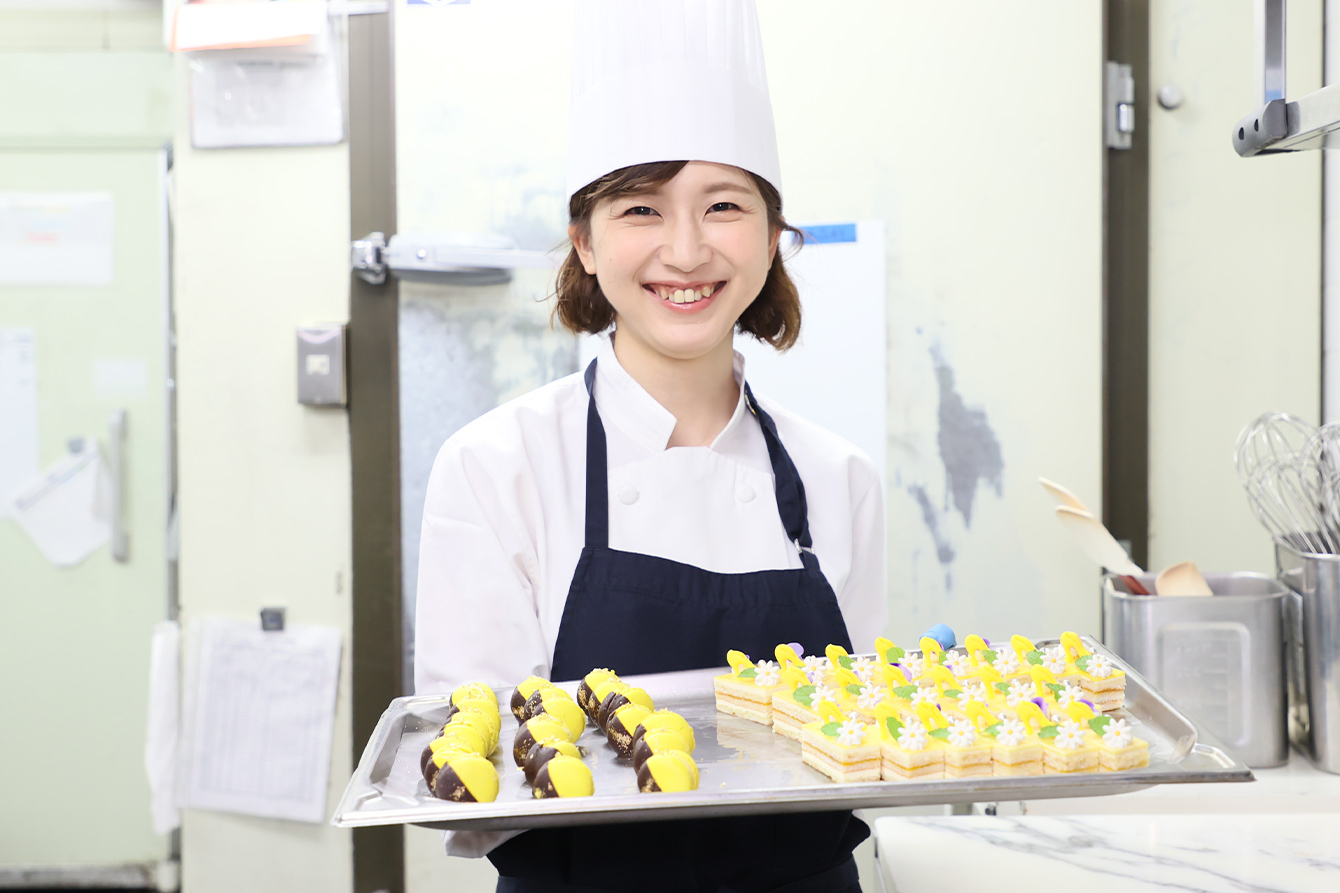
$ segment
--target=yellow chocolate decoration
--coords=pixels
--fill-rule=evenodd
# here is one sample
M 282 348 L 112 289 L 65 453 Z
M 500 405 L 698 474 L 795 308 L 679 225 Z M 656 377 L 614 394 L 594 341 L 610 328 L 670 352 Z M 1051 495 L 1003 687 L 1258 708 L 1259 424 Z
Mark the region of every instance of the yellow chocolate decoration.
M 905 675 L 900 668 L 889 664 L 884 664 L 881 669 L 884 680 L 886 684 L 891 690 L 898 687 L 902 687 L 910 684 Z
M 1051 692 L 1045 688 L 1045 684 L 1058 684 L 1058 680 L 1052 672 L 1045 667 L 1038 665 L 1029 665 L 1029 671 L 1039 696 L 1045 697 L 1050 696 Z
M 605 668 L 596 668 L 587 673 L 584 679 L 590 689 L 601 682 L 618 676 L 612 670 Z
M 930 702 L 921 702 L 916 709 L 918 715 L 928 729 L 948 727 L 948 722 L 936 705 Z
M 493 747 L 483 733 L 474 727 L 463 724 L 450 724 L 429 744 L 431 745 L 448 740 L 460 741 L 469 746 L 471 750 L 485 756 L 491 752 Z
M 943 646 L 936 640 L 928 636 L 923 636 L 919 642 L 919 646 L 922 653 L 928 662 L 939 663 L 939 657 L 944 651 Z
M 885 700 L 876 705 L 874 709 L 874 715 L 876 719 L 876 725 L 880 733 L 881 738 L 887 740 L 891 738 L 892 734 L 889 729 L 887 720 L 891 718 L 897 718 L 897 714 L 887 700 Z
M 975 634 L 970 634 L 965 638 L 964 643 L 965 649 L 972 665 L 976 666 L 980 662 L 979 651 L 988 650 L 988 646 L 984 639 L 980 636 Z
M 777 658 L 777 664 L 784 670 L 788 667 L 804 667 L 805 663 L 790 645 L 778 645 L 773 651 L 773 656 Z
M 501 720 L 497 706 L 481 699 L 464 699 L 457 707 L 459 712 L 465 712 L 477 714 L 490 723 L 496 734 L 500 727 Z
M 804 672 L 799 667 L 791 666 L 781 672 L 781 679 L 792 691 L 801 686 L 808 684 L 808 680 Z
M 840 668 L 840 658 L 844 658 L 849 657 L 847 650 L 842 646 L 835 644 L 829 644 L 825 650 L 825 654 L 834 669 Z
M 1075 662 L 1079 658 L 1092 653 L 1083 644 L 1078 634 L 1072 631 L 1067 631 L 1061 635 L 1061 644 L 1065 650 L 1067 658 L 1070 662 Z
M 644 764 L 644 768 L 655 781 L 658 788 L 664 792 L 681 792 L 694 790 L 696 786 L 692 769 L 673 751 L 652 755 Z
M 838 684 L 843 687 L 850 684 L 863 685 L 862 681 L 852 670 L 838 667 L 835 671 L 834 675 Z
M 549 760 L 543 768 L 553 789 L 554 795 L 561 797 L 590 796 L 594 793 L 593 777 L 589 768 L 578 758 L 566 755 L 558 755 Z M 547 796 L 537 784 L 534 792 L 536 797 Z
M 944 687 L 957 688 L 960 686 L 959 680 L 954 675 L 946 666 L 936 664 L 929 667 L 927 673 L 932 680 L 941 684 L 942 690 Z
M 472 682 L 460 686 L 454 690 L 451 696 L 451 701 L 459 706 L 461 700 L 468 698 L 478 698 L 490 701 L 496 709 L 498 704 L 497 695 L 491 687 L 481 682 Z
M 995 683 L 1002 682 L 1003 678 L 999 672 L 993 667 L 988 664 L 984 663 L 976 669 L 976 675 L 989 687 L 994 686 Z M 998 692 L 992 688 L 990 693 L 994 695 Z
M 845 721 L 846 717 L 838 706 L 829 700 L 821 702 L 817 711 L 821 722 L 825 723 L 830 722 L 836 722 L 840 723 Z
M 875 650 L 877 658 L 882 664 L 888 664 L 888 651 L 896 647 L 892 641 L 882 636 L 876 638 L 875 643 Z
M 1028 728 L 1033 721 L 1037 723 L 1035 731 L 1051 724 L 1043 711 L 1033 701 L 1019 701 L 1015 709 L 1018 720 Z
M 736 650 L 729 650 L 726 656 L 728 665 L 730 666 L 733 677 L 738 678 L 741 670 L 755 666 L 743 652 Z
M 537 689 L 549 687 L 554 687 L 551 681 L 539 676 L 532 675 L 528 677 L 516 686 L 516 690 L 520 693 L 522 700 L 528 699 Z
M 495 801 L 499 790 L 499 779 L 496 769 L 490 760 L 477 755 L 462 755 L 448 760 L 448 764 L 453 772 L 457 775 L 476 802 L 490 802 Z
M 644 734 L 651 734 L 660 730 L 667 730 L 675 732 L 686 742 L 687 747 L 682 748 L 691 754 L 696 748 L 695 732 L 685 719 L 679 714 L 669 710 L 657 710 L 642 718 L 639 724 L 644 730 Z
M 983 704 L 975 700 L 969 702 L 965 711 L 967 715 L 980 729 L 989 726 L 998 722 L 998 718 Z
M 1095 718 L 1096 715 L 1093 709 L 1087 704 L 1077 699 L 1072 699 L 1071 703 L 1065 708 L 1066 712 L 1076 721 L 1083 724 L 1087 724 L 1088 720 Z
M 541 692 L 541 702 L 544 714 L 552 716 L 560 721 L 566 726 L 571 740 L 576 741 L 586 728 L 586 715 L 571 697 L 564 691 L 556 689 Z
M 1015 651 L 1018 657 L 1021 662 L 1025 660 L 1025 655 L 1029 652 L 1037 650 L 1033 642 L 1025 636 L 1019 635 L 1013 635 L 1010 641 L 1011 646 Z

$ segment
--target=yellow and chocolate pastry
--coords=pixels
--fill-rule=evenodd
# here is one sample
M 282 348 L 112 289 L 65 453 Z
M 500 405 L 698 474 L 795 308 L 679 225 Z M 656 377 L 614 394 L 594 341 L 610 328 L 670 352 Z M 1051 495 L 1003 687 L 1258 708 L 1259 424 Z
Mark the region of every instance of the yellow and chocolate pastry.
M 524 706 L 528 718 L 543 715 L 549 715 L 559 719 L 568 727 L 571 739 L 575 742 L 586 728 L 586 719 L 585 715 L 574 699 L 564 690 L 552 687 L 539 688 L 529 697 Z
M 596 668 L 587 673 L 580 682 L 577 689 L 577 702 L 594 722 L 595 710 L 599 705 L 599 701 L 594 700 L 594 689 L 601 683 L 610 679 L 618 679 L 617 674 L 606 668 Z
M 482 744 L 473 730 L 466 729 L 463 734 L 454 734 L 435 738 L 424 749 L 421 755 L 421 771 L 430 791 L 437 772 L 449 756 L 471 753 L 482 756 Z
M 627 703 L 617 708 L 609 717 L 605 727 L 606 736 L 610 744 L 622 758 L 631 756 L 633 743 L 632 738 L 638 723 L 652 711 L 637 703 Z
M 462 802 L 491 802 L 496 799 L 499 789 L 499 779 L 496 769 L 490 760 L 475 754 L 461 754 L 449 755 L 444 753 L 443 761 L 438 768 L 431 788 L 435 796 L 441 799 Z
M 641 793 L 662 792 L 682 792 L 696 790 L 698 786 L 699 776 L 696 764 L 691 756 L 681 751 L 668 751 L 654 754 L 644 761 L 637 772 L 638 786 Z
M 553 688 L 553 683 L 541 677 L 532 675 L 516 686 L 510 700 L 510 710 L 519 722 L 529 719 L 530 715 L 526 710 L 525 705 L 533 693 L 542 688 Z
M 603 697 L 598 708 L 597 717 L 597 724 L 605 730 L 610 719 L 617 710 L 629 704 L 636 704 L 643 707 L 649 712 L 655 709 L 654 701 L 648 693 L 642 688 L 625 686 L 622 690 L 611 691 Z
M 581 759 L 581 751 L 576 745 L 570 742 L 558 740 L 547 742 L 539 742 L 532 746 L 526 756 L 523 769 L 527 782 L 533 783 L 540 768 L 547 762 L 557 756 L 563 756 Z
M 481 682 L 465 683 L 453 690 L 450 701 L 455 705 L 466 699 L 481 699 L 489 701 L 496 711 L 498 704 L 497 695 L 491 687 Z
M 639 769 L 642 763 L 653 754 L 672 750 L 676 750 L 688 753 L 692 752 L 692 746 L 676 731 L 664 728 L 639 735 L 635 734 L 632 750 L 632 763 L 635 770 Z
M 613 692 L 624 692 L 632 687 L 616 676 L 612 676 L 597 683 L 593 686 L 590 702 L 592 706 L 587 712 L 592 722 L 603 729 L 603 724 L 600 720 L 599 715 L 600 706 L 608 695 Z
M 538 798 L 590 796 L 594 793 L 593 777 L 590 770 L 580 759 L 564 755 L 557 755 L 546 762 L 539 768 L 533 783 L 533 797 Z
M 501 727 L 500 718 L 496 710 L 492 711 L 479 711 L 468 709 L 462 709 L 449 716 L 443 730 L 452 726 L 468 726 L 479 731 L 486 744 L 485 756 L 489 755 L 497 745 Z
M 540 715 L 526 720 L 518 727 L 513 744 L 513 756 L 515 764 L 518 768 L 523 768 L 526 756 L 533 745 L 537 743 L 548 743 L 558 740 L 572 742 L 567 725 L 557 718 L 549 715 Z
M 692 755 L 696 747 L 696 743 L 694 731 L 687 721 L 679 714 L 667 709 L 661 709 L 652 712 L 642 718 L 634 732 L 634 745 L 640 737 L 653 731 L 664 730 L 674 731 L 681 736 L 688 746 L 684 750 Z

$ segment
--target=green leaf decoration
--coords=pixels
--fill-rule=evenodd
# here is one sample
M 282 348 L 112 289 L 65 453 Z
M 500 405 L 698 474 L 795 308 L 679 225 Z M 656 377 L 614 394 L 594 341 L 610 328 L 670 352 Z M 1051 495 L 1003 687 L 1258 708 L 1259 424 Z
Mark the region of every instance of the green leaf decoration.
M 795 700 L 807 707 L 811 707 L 816 688 L 814 684 L 799 686 L 795 691 L 794 696 Z
M 1111 718 L 1106 716 L 1099 716 L 1091 718 L 1088 722 L 1088 725 L 1092 730 L 1100 735 L 1104 734 L 1107 727 L 1111 722 Z
M 1045 687 L 1055 695 L 1059 695 L 1064 690 L 1064 686 L 1058 683 L 1045 683 Z
M 758 674 L 756 667 L 750 667 L 743 670 L 739 673 L 740 678 L 755 678 Z
M 889 649 L 886 653 L 886 659 L 890 664 L 895 663 L 903 658 L 906 654 L 905 650 L 896 646 Z
M 1087 672 L 1089 663 L 1093 655 L 1085 655 L 1076 660 L 1076 665 L 1083 671 Z
M 859 695 L 862 686 L 858 684 L 848 684 L 844 689 L 849 693 L 855 695 Z
M 1045 740 L 1055 738 L 1059 733 L 1059 727 L 1056 725 L 1050 725 L 1042 728 L 1038 733 L 1038 737 Z
M 949 735 L 949 729 L 945 728 L 937 728 L 929 732 L 930 736 L 943 741 L 948 739 Z
M 1035 665 L 1041 665 L 1043 662 L 1044 656 L 1042 652 L 1038 650 L 1034 650 L 1027 653 L 1025 656 L 1026 661 L 1030 664 Z
M 961 697 L 963 693 L 960 689 L 947 689 L 942 693 L 947 697 L 957 699 Z
M 947 658 L 947 652 L 941 651 L 936 654 L 936 662 L 943 665 Z
M 918 691 L 919 687 L 910 683 L 909 685 L 897 687 L 893 690 L 893 694 L 900 698 L 909 699 Z
M 849 656 L 844 655 L 838 658 L 838 662 L 840 666 L 846 669 L 851 669 L 853 665 L 853 659 Z
M 834 738 L 838 735 L 843 724 L 839 722 L 830 722 L 823 725 L 820 730 L 826 736 Z
M 981 651 L 982 659 L 989 663 L 993 663 L 997 659 L 998 653 L 994 650 L 988 649 Z
M 1002 681 L 994 683 L 993 687 L 998 691 L 1005 694 L 1008 694 L 1010 690 L 1010 685 Z
M 886 726 L 891 736 L 896 737 L 898 732 L 903 728 L 903 722 L 892 716 L 886 717 Z
M 983 733 L 993 738 L 997 736 L 1002 726 L 1002 723 L 996 722 L 983 729 Z

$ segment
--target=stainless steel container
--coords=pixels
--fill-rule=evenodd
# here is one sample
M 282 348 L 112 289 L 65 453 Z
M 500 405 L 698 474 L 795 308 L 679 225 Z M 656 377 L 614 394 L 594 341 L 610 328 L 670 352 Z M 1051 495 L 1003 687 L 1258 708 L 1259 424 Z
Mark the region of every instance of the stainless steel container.
M 1299 553 L 1277 544 L 1276 555 L 1279 578 L 1290 591 L 1285 603 L 1290 734 L 1295 743 L 1308 754 L 1320 769 L 1340 774 L 1340 556 Z
M 1109 575 L 1103 581 L 1104 643 L 1143 675 L 1175 705 L 1209 729 L 1240 759 L 1254 769 L 1280 765 L 1288 760 L 1283 614 L 1282 605 L 1288 590 L 1279 582 L 1259 573 L 1206 574 L 1213 597 L 1132 596 L 1121 581 Z M 1146 590 L 1154 591 L 1154 574 L 1139 577 Z

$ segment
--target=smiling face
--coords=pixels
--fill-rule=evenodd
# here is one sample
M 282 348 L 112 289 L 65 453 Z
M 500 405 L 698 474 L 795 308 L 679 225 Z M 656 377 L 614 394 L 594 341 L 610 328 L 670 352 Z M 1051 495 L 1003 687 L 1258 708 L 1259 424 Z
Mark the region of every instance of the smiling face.
M 732 333 L 738 318 L 763 289 L 781 232 L 769 225 L 766 205 L 750 176 L 738 168 L 707 162 L 689 162 L 671 180 L 652 190 L 600 201 L 591 212 L 588 233 L 574 225 L 569 232 L 585 272 L 597 277 L 602 292 L 614 309 L 620 348 L 651 352 L 676 360 L 691 360 L 730 349 Z

